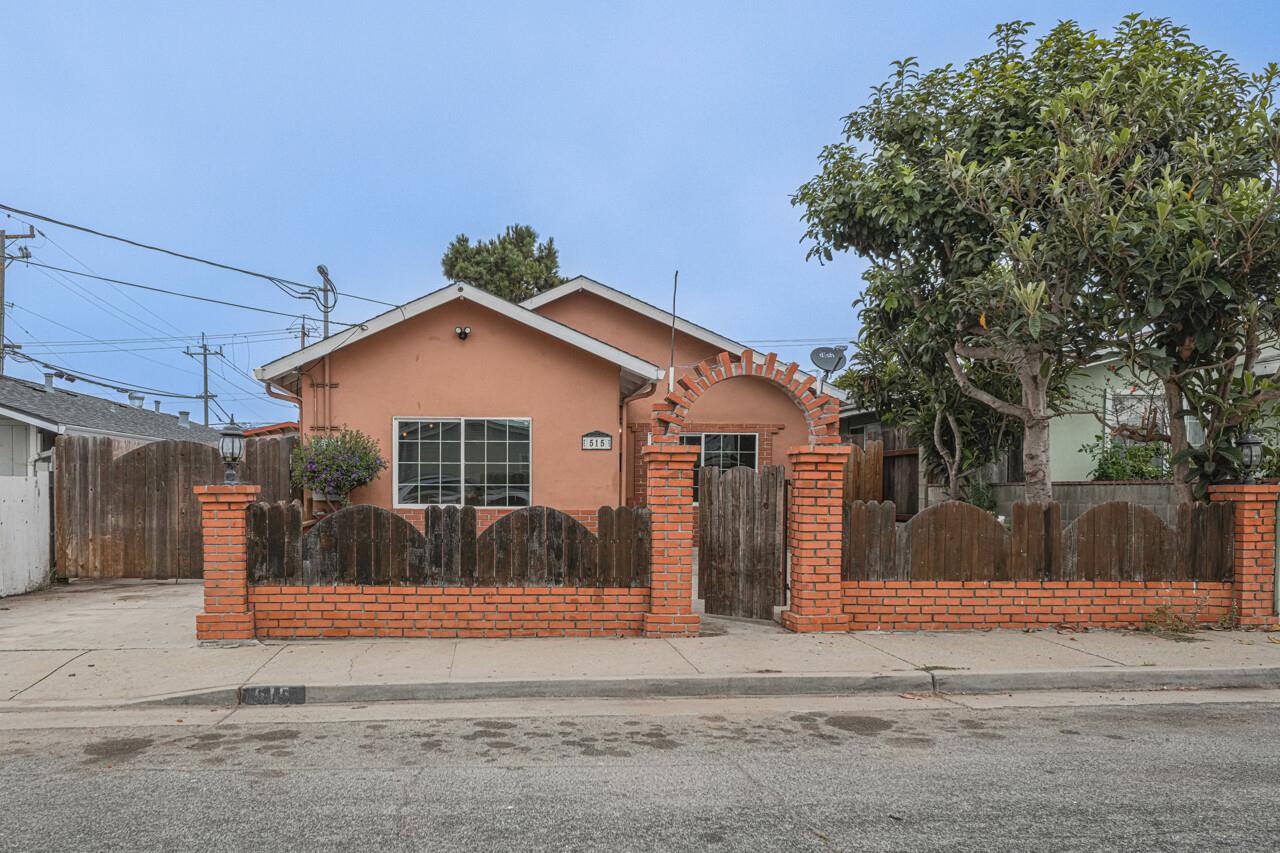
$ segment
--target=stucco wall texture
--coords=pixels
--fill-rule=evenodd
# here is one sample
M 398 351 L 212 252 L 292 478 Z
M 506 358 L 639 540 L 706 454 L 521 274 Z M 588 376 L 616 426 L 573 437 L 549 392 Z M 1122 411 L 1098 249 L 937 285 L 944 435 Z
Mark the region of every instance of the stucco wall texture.
M 330 354 L 330 426 L 361 430 L 379 441 L 388 460 L 394 459 L 394 418 L 530 418 L 532 441 L 532 503 L 566 509 L 627 504 L 645 431 L 627 427 L 650 421 L 653 405 L 666 394 L 665 379 L 650 393 L 622 404 L 618 366 L 467 300 L 457 300 L 405 321 Z M 781 388 L 760 378 L 744 377 L 712 387 L 695 405 L 694 420 L 708 431 L 761 431 L 759 464 L 783 464 L 785 448 L 808 443 L 803 412 Z M 664 368 L 670 360 L 670 327 L 588 292 L 575 292 L 538 308 L 538 313 Z M 326 424 L 323 359 L 304 370 L 300 422 L 304 437 Z M 677 376 L 689 371 L 696 363 L 719 352 L 717 346 L 678 332 L 676 344 Z M 391 467 L 352 497 L 354 501 L 394 508 Z M 599 429 L 615 437 L 612 451 L 582 451 L 580 436 Z M 454 333 L 459 326 L 472 328 L 465 342 Z

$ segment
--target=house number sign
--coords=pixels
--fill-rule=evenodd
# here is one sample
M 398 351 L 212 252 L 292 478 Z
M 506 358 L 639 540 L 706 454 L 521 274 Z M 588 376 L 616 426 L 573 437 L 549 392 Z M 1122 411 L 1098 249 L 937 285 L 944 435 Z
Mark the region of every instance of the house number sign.
M 594 431 L 584 434 L 581 439 L 582 443 L 582 450 L 602 450 L 607 451 L 612 449 L 612 435 L 601 431 Z

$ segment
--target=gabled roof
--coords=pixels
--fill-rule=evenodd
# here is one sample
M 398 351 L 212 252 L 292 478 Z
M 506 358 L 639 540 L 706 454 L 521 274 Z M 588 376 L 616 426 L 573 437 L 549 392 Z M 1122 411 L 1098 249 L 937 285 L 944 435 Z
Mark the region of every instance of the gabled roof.
M 667 326 L 672 324 L 672 313 L 580 274 L 557 287 L 534 296 L 521 303 L 523 307 L 533 310 L 571 294 L 585 291 L 620 305 Z M 742 344 L 682 318 L 676 315 L 675 324 L 677 331 L 712 345 L 719 351 L 726 351 L 736 354 L 747 348 Z
M 713 346 L 718 350 L 737 355 L 749 347 L 651 304 L 585 276 L 579 275 L 559 286 L 536 295 L 520 303 L 523 307 L 533 310 L 569 295 L 586 291 L 667 326 L 674 324 L 677 331 Z M 827 382 L 823 386 L 823 391 L 841 401 L 847 401 L 847 393 Z M 756 353 L 756 360 L 762 363 L 765 359 L 765 354 Z M 810 375 L 802 370 L 801 376 Z
M 454 283 L 384 313 L 346 331 L 338 333 L 254 370 L 254 376 L 263 381 L 276 380 L 312 361 L 442 305 L 458 300 L 468 300 L 619 366 L 624 380 L 623 387 L 629 393 L 664 376 L 662 368 L 526 308 L 469 285 Z
M 209 444 L 218 442 L 219 433 L 205 426 L 188 422 L 188 426 L 182 426 L 176 416 L 57 387 L 47 390 L 44 385 L 8 376 L 0 376 L 0 415 L 57 433 L 72 432 L 95 433 L 129 438 L 186 440 Z

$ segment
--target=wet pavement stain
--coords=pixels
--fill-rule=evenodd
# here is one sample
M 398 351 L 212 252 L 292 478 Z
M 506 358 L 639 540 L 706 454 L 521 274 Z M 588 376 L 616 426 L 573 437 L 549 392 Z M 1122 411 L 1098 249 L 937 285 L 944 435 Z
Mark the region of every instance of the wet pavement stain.
M 111 760 L 115 761 L 126 760 L 140 754 L 153 745 L 155 739 L 149 738 L 115 738 L 93 742 L 84 747 L 84 754 L 89 756 L 89 761 L 98 760 Z
M 840 730 L 863 736 L 873 736 L 894 728 L 894 722 L 877 717 L 846 715 L 836 715 L 827 718 L 826 724 Z

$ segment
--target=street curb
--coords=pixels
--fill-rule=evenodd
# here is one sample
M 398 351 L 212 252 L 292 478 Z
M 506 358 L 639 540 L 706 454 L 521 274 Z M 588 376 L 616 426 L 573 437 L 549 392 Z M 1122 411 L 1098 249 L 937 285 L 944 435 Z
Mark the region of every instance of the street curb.
M 575 679 L 464 681 L 403 684 L 285 685 L 251 685 L 160 697 L 128 704 L 136 705 L 336 704 L 358 702 L 379 702 L 575 698 L 684 698 L 801 695 L 848 695 L 901 693 L 926 694 L 966 694 L 1069 690 L 1127 690 L 1280 688 L 1280 667 L 1247 667 L 1200 669 L 1129 667 L 1107 667 L 1087 670 L 1014 672 L 918 671 L 884 674 L 756 674 L 729 676 L 651 677 Z
M 462 681 L 407 684 L 277 686 L 273 685 L 248 685 L 235 690 L 200 691 L 148 700 L 138 704 L 167 705 L 229 704 L 332 704 L 356 702 L 574 698 L 692 698 L 730 696 L 826 695 L 892 693 L 931 693 L 934 687 L 928 673 L 915 671 L 889 674 L 694 676 L 494 681 Z
M 1031 691 L 1078 690 L 1240 689 L 1255 688 L 1280 688 L 1280 667 L 1247 667 L 1200 669 L 1141 667 L 1126 667 L 1083 670 L 1032 672 L 984 672 L 932 671 L 934 693 L 997 693 Z

